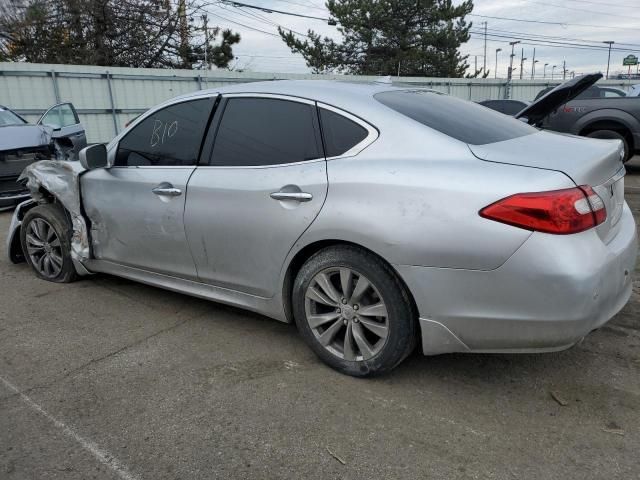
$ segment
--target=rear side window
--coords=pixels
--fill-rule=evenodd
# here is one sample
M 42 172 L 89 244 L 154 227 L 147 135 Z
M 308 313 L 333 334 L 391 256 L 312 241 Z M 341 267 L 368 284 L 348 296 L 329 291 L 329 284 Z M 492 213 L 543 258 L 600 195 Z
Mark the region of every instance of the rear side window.
M 172 105 L 154 113 L 133 128 L 119 143 L 115 164 L 117 166 L 191 166 L 197 163 L 203 137 L 215 98 L 206 98 Z
M 308 104 L 284 100 L 265 98 L 243 98 L 228 99 L 216 136 L 210 164 L 216 166 L 261 166 L 294 163 L 323 157 L 319 137 L 315 107 Z
M 398 90 L 380 93 L 375 95 L 375 99 L 392 109 L 424 125 L 467 144 L 480 145 L 503 141 L 523 136 L 537 132 L 537 130 L 523 122 L 473 103 L 449 96 L 433 92 L 421 91 L 402 91 Z
M 325 146 L 326 157 L 335 157 L 343 154 L 364 140 L 368 136 L 368 131 L 364 128 L 356 123 L 341 115 L 326 109 L 320 108 L 320 115 L 322 130 Z

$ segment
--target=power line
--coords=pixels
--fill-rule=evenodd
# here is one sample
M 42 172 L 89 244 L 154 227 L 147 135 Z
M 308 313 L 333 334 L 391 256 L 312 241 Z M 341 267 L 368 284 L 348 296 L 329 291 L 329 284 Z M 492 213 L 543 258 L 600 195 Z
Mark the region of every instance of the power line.
M 637 28 L 614 26 L 595 25 L 589 24 L 580 24 L 564 22 L 556 22 L 539 20 L 523 19 L 509 17 L 491 16 L 487 15 L 473 14 L 471 13 L 467 16 L 472 16 L 476 17 L 518 22 L 540 24 L 544 24 L 562 26 L 574 26 L 583 27 L 602 28 L 611 30 L 614 29 L 618 29 L 631 30 L 637 32 Z
M 542 5 L 549 6 L 556 8 L 562 8 L 574 11 L 578 11 L 600 15 L 611 16 L 621 18 L 633 18 L 640 19 L 640 17 L 635 16 L 631 15 L 624 15 L 612 13 L 608 13 L 600 11 L 597 11 L 586 9 L 561 5 L 539 1 L 533 0 L 529 0 L 533 3 Z
M 260 10 L 269 13 L 277 13 L 304 18 L 311 19 L 320 20 L 325 22 L 329 22 L 330 18 L 325 18 L 314 16 L 301 14 L 292 12 L 288 12 L 280 10 L 258 6 L 230 0 L 220 0 L 221 3 L 224 3 L 234 7 L 238 6 Z
M 554 36 L 531 33 L 525 32 L 521 32 L 509 30 L 495 29 L 489 28 L 489 31 L 517 35 L 525 35 L 531 37 L 539 37 L 543 39 L 560 40 L 564 40 L 582 42 L 588 42 L 598 44 L 603 43 L 599 40 L 590 40 L 574 38 L 558 36 Z M 625 43 L 621 42 L 616 42 L 616 45 L 635 46 L 640 48 L 640 44 Z
M 212 15 L 232 23 L 264 34 L 280 38 L 280 35 L 265 31 L 248 25 L 244 24 L 240 22 L 234 21 L 223 16 L 217 13 L 212 12 L 208 12 Z

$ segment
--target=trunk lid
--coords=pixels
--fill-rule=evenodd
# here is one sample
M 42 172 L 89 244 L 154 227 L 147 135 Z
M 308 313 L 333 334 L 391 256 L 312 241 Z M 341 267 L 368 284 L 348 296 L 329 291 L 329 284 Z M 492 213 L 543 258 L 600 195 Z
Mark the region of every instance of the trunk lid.
M 590 87 L 604 76 L 600 73 L 584 75 L 574 78 L 558 86 L 536 101 L 515 115 L 516 118 L 526 119 L 529 124 L 534 125 L 538 125 L 549 115 L 563 105 L 576 97 L 581 93 Z
M 590 185 L 603 200 L 607 213 L 607 220 L 597 228 L 599 234 L 606 243 L 617 233 L 615 227 L 621 216 L 624 203 L 624 167 L 622 161 L 623 142 L 616 140 L 602 140 L 542 131 L 531 135 L 528 135 L 501 142 L 483 145 L 468 145 L 473 154 L 481 160 L 527 167 L 558 171 L 564 173 L 577 185 Z

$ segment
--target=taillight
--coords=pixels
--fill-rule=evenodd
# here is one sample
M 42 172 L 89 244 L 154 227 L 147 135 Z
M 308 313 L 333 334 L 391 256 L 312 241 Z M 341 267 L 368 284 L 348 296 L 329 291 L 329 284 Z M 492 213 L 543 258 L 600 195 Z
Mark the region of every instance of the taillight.
M 606 218 L 606 211 L 604 203 L 589 185 L 574 188 L 543 192 L 515 194 L 498 201 L 484 208 L 479 212 L 482 217 L 525 229 L 554 234 L 568 234 L 577 233 L 594 227 L 604 222 Z

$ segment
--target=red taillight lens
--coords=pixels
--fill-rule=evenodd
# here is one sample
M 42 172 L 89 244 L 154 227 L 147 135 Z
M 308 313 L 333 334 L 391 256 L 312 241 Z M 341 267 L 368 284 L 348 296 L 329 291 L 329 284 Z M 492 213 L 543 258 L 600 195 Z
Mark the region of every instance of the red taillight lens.
M 606 220 L 606 210 L 603 201 L 593 190 L 591 186 L 581 186 L 574 188 L 543 192 L 516 194 L 498 201 L 484 208 L 479 212 L 482 217 L 525 229 L 555 234 L 568 234 L 577 233 L 599 225 Z

